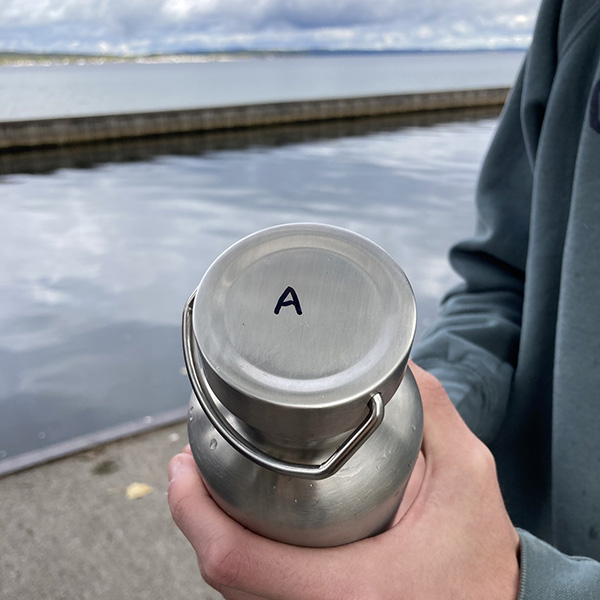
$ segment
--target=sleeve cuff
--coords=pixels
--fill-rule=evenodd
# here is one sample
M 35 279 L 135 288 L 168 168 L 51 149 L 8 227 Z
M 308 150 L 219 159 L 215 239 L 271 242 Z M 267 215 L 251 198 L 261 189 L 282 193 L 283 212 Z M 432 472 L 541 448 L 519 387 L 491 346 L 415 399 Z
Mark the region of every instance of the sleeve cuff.
M 430 347 L 430 344 L 420 344 L 413 353 L 413 360 L 421 367 L 437 377 L 460 414 L 471 430 L 486 443 L 493 439 L 504 417 L 514 370 L 511 366 L 488 353 L 474 350 L 470 344 L 463 343 L 448 347 L 441 345 Z
M 521 576 L 518 600 L 597 600 L 600 596 L 600 563 L 588 558 L 568 556 L 560 552 L 553 547 L 525 531 L 517 529 L 521 543 Z

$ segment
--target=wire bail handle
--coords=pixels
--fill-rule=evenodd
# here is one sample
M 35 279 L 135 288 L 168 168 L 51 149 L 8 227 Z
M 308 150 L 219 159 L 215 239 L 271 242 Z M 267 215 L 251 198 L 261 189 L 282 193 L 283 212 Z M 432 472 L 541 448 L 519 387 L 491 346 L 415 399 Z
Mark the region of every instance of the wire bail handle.
M 368 402 L 369 415 L 332 454 L 329 458 L 319 465 L 307 465 L 280 460 L 259 449 L 240 434 L 227 420 L 217 407 L 217 398 L 210 386 L 200 362 L 193 330 L 192 312 L 198 289 L 197 287 L 186 302 L 183 313 L 182 330 L 184 359 L 193 391 L 200 405 L 211 423 L 223 438 L 238 452 L 258 465 L 282 475 L 315 480 L 324 479 L 336 473 L 365 442 L 382 422 L 384 415 L 384 403 L 380 393 L 374 394 Z

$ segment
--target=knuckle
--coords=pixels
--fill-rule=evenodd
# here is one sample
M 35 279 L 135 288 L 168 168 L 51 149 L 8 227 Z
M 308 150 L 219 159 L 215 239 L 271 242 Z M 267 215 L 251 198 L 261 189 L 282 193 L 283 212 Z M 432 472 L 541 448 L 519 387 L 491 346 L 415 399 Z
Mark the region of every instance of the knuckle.
M 174 481 L 169 483 L 168 490 L 168 502 L 172 517 L 175 523 L 181 528 L 184 523 L 185 523 L 187 515 L 191 514 L 194 509 L 194 502 L 191 494 L 189 494 L 179 489 L 178 482 Z
M 223 587 L 237 587 L 242 583 L 243 575 L 247 570 L 245 566 L 247 562 L 240 548 L 222 536 L 220 536 L 207 541 L 203 554 L 199 561 L 201 574 L 206 582 L 215 589 L 219 589 Z
M 436 398 L 441 397 L 445 397 L 446 393 L 440 381 L 432 374 L 426 371 L 422 371 L 419 375 L 417 380 L 419 389 L 424 393 L 428 394 Z
M 468 446 L 468 465 L 470 471 L 476 478 L 486 480 L 496 477 L 496 467 L 495 460 L 492 453 L 486 445 L 474 436 L 471 442 Z

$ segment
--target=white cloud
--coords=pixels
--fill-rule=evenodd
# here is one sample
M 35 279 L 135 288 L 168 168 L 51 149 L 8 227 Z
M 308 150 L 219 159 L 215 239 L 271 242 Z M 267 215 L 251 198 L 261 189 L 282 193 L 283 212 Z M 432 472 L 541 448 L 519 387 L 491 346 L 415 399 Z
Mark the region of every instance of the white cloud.
M 120 49 L 139 52 L 241 48 L 372 48 L 385 49 L 415 47 L 471 47 L 527 44 L 531 33 L 539 0 L 506 0 L 501 3 L 489 0 L 455 0 L 451 3 L 440 0 L 377 0 L 252 0 L 96 0 L 5 0 L 0 6 L 0 49 L 15 50 L 67 51 L 76 47 L 79 51 L 116 51 Z

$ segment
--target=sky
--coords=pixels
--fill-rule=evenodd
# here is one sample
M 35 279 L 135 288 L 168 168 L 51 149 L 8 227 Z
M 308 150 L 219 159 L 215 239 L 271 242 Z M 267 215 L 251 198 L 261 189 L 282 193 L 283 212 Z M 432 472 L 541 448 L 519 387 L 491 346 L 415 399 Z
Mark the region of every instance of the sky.
M 355 50 L 525 48 L 530 40 L 540 0 L 0 0 L 0 51 L 135 54 L 182 52 L 190 51 L 350 49 Z

